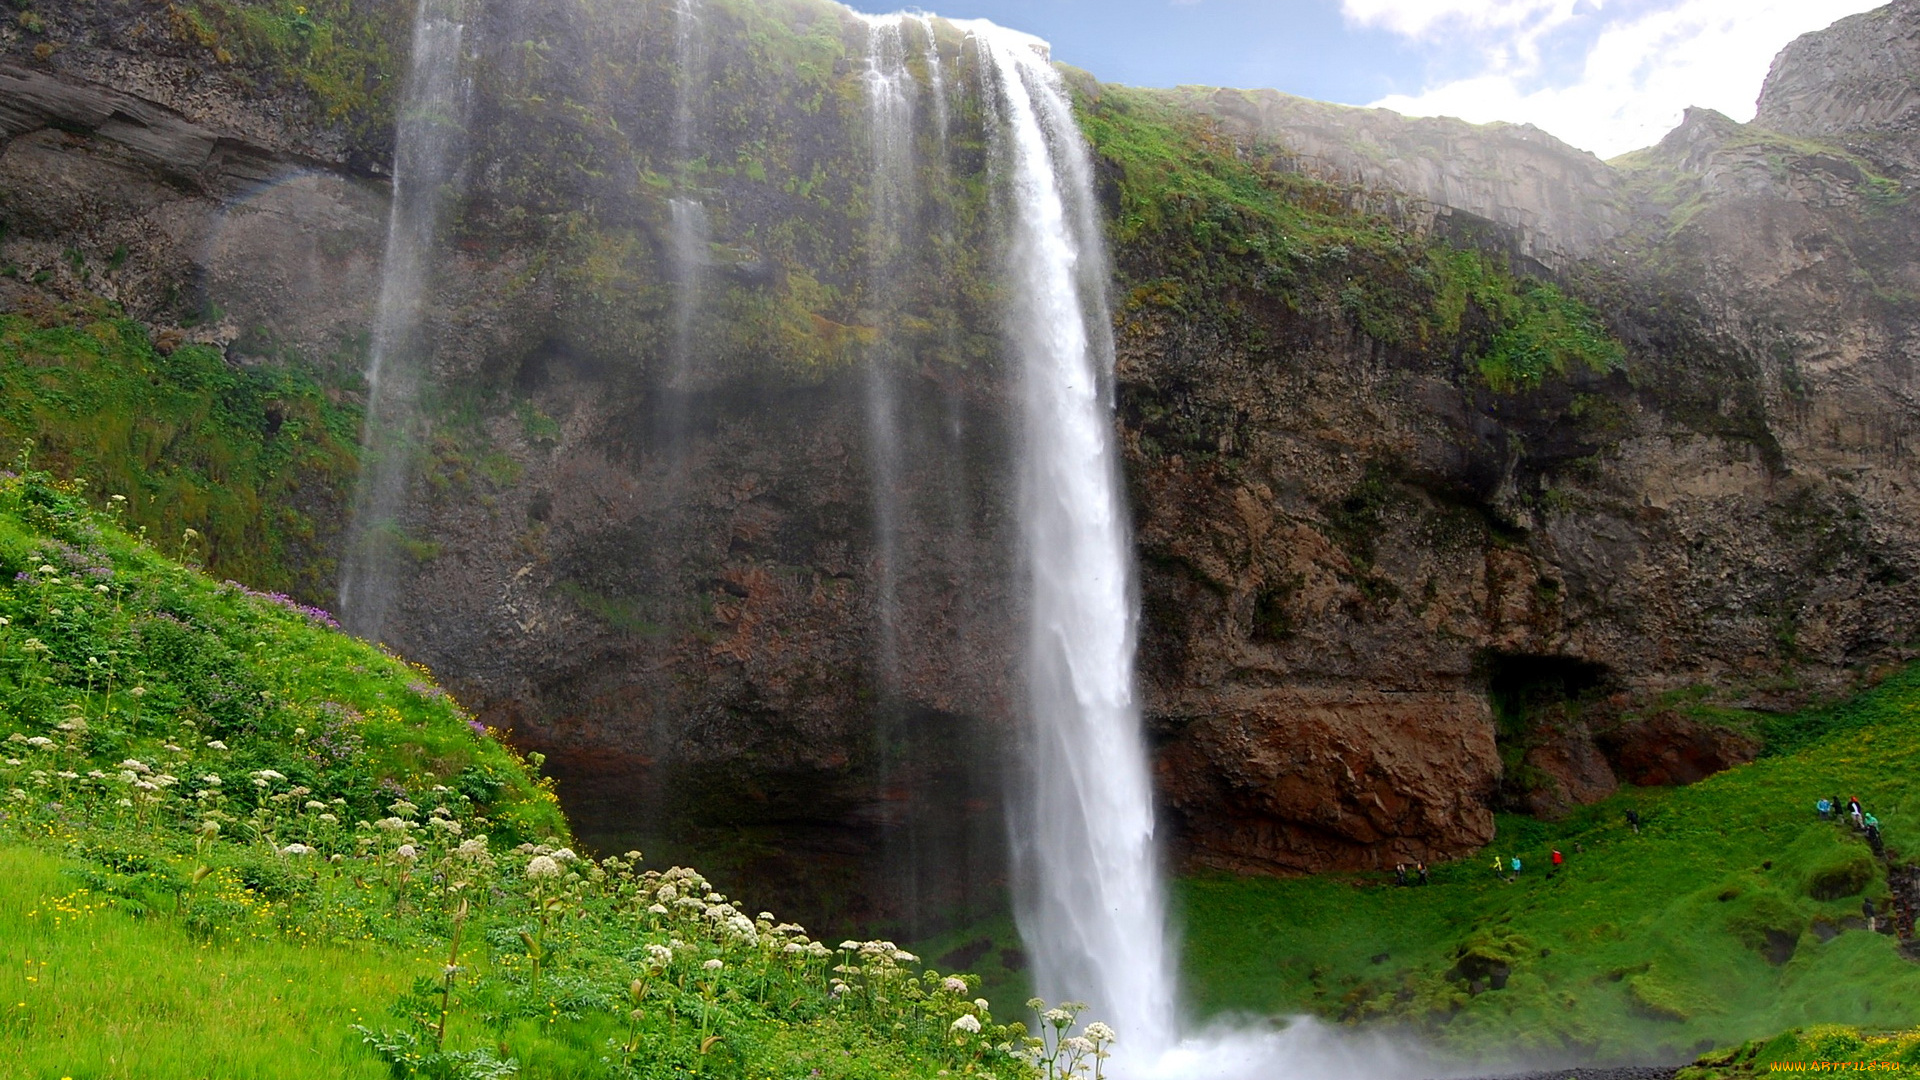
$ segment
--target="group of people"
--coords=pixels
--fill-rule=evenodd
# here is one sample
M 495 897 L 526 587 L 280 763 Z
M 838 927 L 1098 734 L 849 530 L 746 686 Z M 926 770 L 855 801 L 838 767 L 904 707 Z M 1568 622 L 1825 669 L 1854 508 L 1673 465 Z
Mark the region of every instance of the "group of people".
M 1877 857 L 1884 856 L 1884 843 L 1877 818 L 1866 812 L 1858 797 L 1849 797 L 1843 805 L 1838 795 L 1820 799 L 1815 803 L 1815 808 L 1822 820 L 1849 819 L 1854 830 L 1862 834 Z
M 1523 869 L 1523 862 L 1517 854 L 1508 856 L 1504 859 L 1496 854 L 1492 860 L 1492 869 L 1496 876 L 1503 876 L 1510 882 L 1517 880 Z M 1559 849 L 1552 849 L 1549 856 L 1550 866 L 1547 877 L 1553 878 L 1565 866 L 1565 855 Z M 1576 850 L 1580 850 L 1580 846 L 1576 844 Z

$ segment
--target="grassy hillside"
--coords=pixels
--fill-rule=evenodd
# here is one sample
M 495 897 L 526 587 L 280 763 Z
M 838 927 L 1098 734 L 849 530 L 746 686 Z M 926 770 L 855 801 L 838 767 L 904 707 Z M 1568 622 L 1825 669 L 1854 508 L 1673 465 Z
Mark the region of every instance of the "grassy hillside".
M 0 1075 L 31 1077 L 775 1077 L 884 1078 L 962 1071 L 1021 1078 L 1035 1066 L 1012 1055 L 1026 1030 L 996 1023 L 968 979 L 927 970 L 888 942 L 817 944 L 798 927 L 736 908 L 690 869 L 642 870 L 638 853 L 599 861 L 575 855 L 551 790 L 416 669 L 333 630 L 325 613 L 204 577 L 174 563 L 117 527 L 119 499 L 93 511 L 74 482 L 0 472 L 0 997 Z
M 345 514 L 357 465 L 358 411 L 334 404 L 321 387 L 294 366 L 231 367 L 218 349 L 185 343 L 161 352 L 138 323 L 123 318 L 49 309 L 34 316 L 0 315 L 0 452 L 9 457 L 31 440 L 36 464 L 61 475 L 93 477 L 97 506 L 110 492 L 125 497 L 123 523 L 146 530 L 172 554 L 186 554 L 219 576 L 311 598 L 330 595 L 333 575 L 330 533 Z M 198 539 L 185 549 L 175 545 L 190 527 Z
M 1733 1043 L 1804 1025 L 1843 1023 L 1887 1030 L 1920 1024 L 1920 971 L 1892 937 L 1847 928 L 1860 918 L 1862 900 L 1887 896 L 1886 869 L 1850 829 L 1818 820 L 1812 806 L 1820 796 L 1857 795 L 1880 818 L 1892 855 L 1920 855 L 1920 670 L 1908 671 L 1842 707 L 1806 714 L 1782 726 L 1798 747 L 1680 790 L 1630 790 L 1556 825 L 1509 816 L 1489 853 L 1437 869 L 1429 887 L 1399 888 L 1380 875 L 1278 881 L 1207 877 L 1184 880 L 1177 888 L 1186 930 L 1186 983 L 1200 1012 L 1312 1012 L 1339 1019 L 1408 1022 L 1455 1051 L 1575 1051 L 1611 1057 L 1685 1058 L 1705 1045 Z M 1514 884 L 1490 870 L 1491 854 L 1521 857 L 1524 869 Z M 1568 857 L 1564 871 L 1549 879 L 1548 854 L 1556 847 Z M 1625 822 L 1629 808 L 1643 817 L 1638 835 Z M 1499 968 L 1507 969 L 1502 989 L 1490 988 Z

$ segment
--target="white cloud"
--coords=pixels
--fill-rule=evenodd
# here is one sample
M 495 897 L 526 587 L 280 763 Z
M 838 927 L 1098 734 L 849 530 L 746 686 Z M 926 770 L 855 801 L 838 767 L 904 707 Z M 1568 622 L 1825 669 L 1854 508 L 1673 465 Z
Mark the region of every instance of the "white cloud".
M 1596 6 L 1534 0 L 1342 0 L 1348 18 L 1440 44 L 1478 48 L 1484 58 L 1480 72 L 1429 88 L 1418 94 L 1389 96 L 1372 104 L 1411 115 L 1449 115 L 1475 122 L 1530 122 L 1572 144 L 1607 157 L 1654 143 L 1677 123 L 1685 106 L 1705 106 L 1747 121 L 1773 56 L 1797 35 L 1824 27 L 1843 16 L 1881 5 L 1884 0 L 1675 0 L 1663 9 L 1623 14 Z M 1603 27 L 1587 48 L 1577 72 L 1550 70 L 1541 58 L 1541 40 L 1582 13 L 1599 16 Z
M 1483 28 L 1524 26 L 1541 21 L 1562 21 L 1571 15 L 1578 0 L 1342 0 L 1342 11 L 1348 20 L 1362 26 L 1379 27 L 1409 36 L 1422 37 L 1444 24 L 1453 23 Z

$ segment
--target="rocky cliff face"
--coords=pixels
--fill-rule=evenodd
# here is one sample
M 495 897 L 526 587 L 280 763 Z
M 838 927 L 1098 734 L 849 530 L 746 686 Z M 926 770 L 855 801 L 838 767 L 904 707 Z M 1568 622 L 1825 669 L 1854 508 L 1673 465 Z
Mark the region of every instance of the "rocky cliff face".
M 1833 139 L 1850 136 L 1885 135 L 1892 141 L 1911 141 L 1916 117 L 1920 115 L 1920 87 L 1915 86 L 1915 71 L 1920 68 L 1920 30 L 1916 29 L 1915 6 L 1908 0 L 1897 0 L 1892 4 L 1838 21 L 1825 31 L 1800 37 L 1778 55 L 1759 98 L 1755 124 L 1784 134 Z
M 1919 290 L 1902 121 L 1917 7 L 1904 2 L 1795 43 L 1777 63 L 1752 126 L 1697 112 L 1658 148 L 1606 165 L 1528 129 L 1413 120 L 1253 92 L 1142 94 L 1079 85 L 1114 222 L 1121 417 L 1143 580 L 1142 669 L 1164 798 L 1184 860 L 1257 872 L 1364 866 L 1461 854 L 1490 838 L 1493 804 L 1552 812 L 1629 782 L 1683 782 L 1756 752 L 1746 713 L 1842 690 L 1874 665 L 1905 657 L 1920 604 L 1912 377 Z M 473 34 L 473 152 L 425 316 L 437 343 L 409 507 L 391 536 L 408 567 L 389 643 L 424 662 L 549 765 L 589 837 L 701 846 L 810 909 L 859 920 L 990 901 L 1000 872 L 999 756 L 1016 746 L 1007 382 L 996 338 L 989 156 L 959 34 L 937 35 L 952 124 L 918 113 L 918 237 L 892 294 L 873 291 L 862 23 L 823 3 L 707 3 L 699 47 L 675 53 L 674 5 L 479 4 Z M 386 201 L 381 96 L 287 89 L 286 72 L 367 70 L 404 41 L 405 7 L 315 7 L 332 52 L 278 53 L 222 17 L 246 6 L 41 4 L 45 25 L 7 29 L 0 81 L 0 254 L 25 272 L 6 295 L 116 301 L 152 325 L 221 342 L 237 364 L 268 357 L 351 373 L 372 317 Z M 885 356 L 908 438 L 891 488 L 899 575 L 882 572 L 867 372 Z M 1555 343 L 1590 308 L 1624 349 L 1617 369 L 1564 362 Z M 1518 381 L 1489 361 L 1520 340 L 1554 361 Z M 1261 217 L 1204 180 L 1231 166 L 1268 201 Z M 122 247 L 123 266 L 85 278 L 63 252 Z M 692 100 L 677 69 L 690 55 L 706 75 Z
M 1488 837 L 1481 798 L 1546 812 L 1604 795 L 1619 782 L 1685 782 L 1751 756 L 1758 745 L 1736 717 L 1690 701 L 1769 710 L 1842 690 L 1864 667 L 1906 655 L 1916 611 L 1913 463 L 1914 217 L 1897 126 L 1914 67 L 1900 48 L 1920 26 L 1920 8 L 1898 4 L 1796 42 L 1777 62 L 1752 126 L 1699 110 L 1657 147 L 1607 167 L 1561 147 L 1555 156 L 1586 190 L 1561 208 L 1520 188 L 1531 169 L 1501 181 L 1522 193 L 1502 212 L 1434 177 L 1483 171 L 1472 149 L 1451 157 L 1455 125 L 1292 104 L 1248 115 L 1238 94 L 1205 99 L 1243 143 L 1344 167 L 1357 151 L 1321 149 L 1327 112 L 1345 121 L 1359 142 L 1449 147 L 1442 159 L 1394 162 L 1406 192 L 1439 209 L 1407 216 L 1414 228 L 1441 228 L 1450 206 L 1512 228 L 1511 250 L 1540 253 L 1543 236 L 1584 236 L 1592 246 L 1564 245 L 1561 279 L 1596 303 L 1628 350 L 1625 370 L 1511 395 L 1490 393 L 1446 358 L 1378 346 L 1344 327 L 1277 310 L 1251 333 L 1138 313 L 1128 320 L 1123 376 L 1135 401 L 1180 401 L 1203 453 L 1134 455 L 1151 630 L 1146 646 L 1167 793 L 1193 859 L 1236 869 L 1366 865 L 1457 849 Z
M 1591 154 L 1576 150 L 1531 125 L 1474 125 L 1448 118 L 1412 119 L 1384 110 L 1355 108 L 1308 100 L 1270 90 L 1179 91 L 1181 104 L 1218 120 L 1238 140 L 1277 146 L 1300 168 L 1398 200 L 1392 209 L 1411 227 L 1451 231 L 1469 242 L 1507 244 L 1512 255 L 1559 269 L 1596 254 L 1625 228 L 1632 215 L 1619 174 Z

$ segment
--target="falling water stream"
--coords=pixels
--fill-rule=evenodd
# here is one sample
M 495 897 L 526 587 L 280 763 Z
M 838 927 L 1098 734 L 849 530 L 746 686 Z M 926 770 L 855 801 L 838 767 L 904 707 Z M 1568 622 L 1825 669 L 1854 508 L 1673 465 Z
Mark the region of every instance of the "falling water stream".
M 339 608 L 348 630 L 376 641 L 384 629 L 397 589 L 399 523 L 412 465 L 411 446 L 422 376 L 431 345 L 422 333 L 422 309 L 442 217 L 460 164 L 468 89 L 462 73 L 462 45 L 465 32 L 459 0 L 435 0 L 419 4 L 414 29 L 412 57 L 398 120 L 392 201 L 383 267 L 382 286 L 366 372 L 368 395 L 362 438 L 364 467 L 357 488 L 347 548 L 342 563 Z
M 1113 348 L 1106 294 L 1109 274 L 1093 199 L 1091 165 L 1064 87 L 1038 41 L 988 24 L 969 23 L 1001 122 L 992 137 L 997 166 L 1004 171 L 1009 228 L 1007 326 L 1020 371 L 1024 437 L 1020 457 L 1020 533 L 1030 607 L 1027 635 L 1028 795 L 1013 831 L 1020 887 L 1017 919 L 1033 959 L 1038 994 L 1053 1000 L 1077 999 L 1124 1032 L 1134 1053 L 1155 1054 L 1174 1040 L 1174 1001 L 1148 767 L 1134 683 L 1136 623 L 1131 548 L 1112 424 Z
M 914 108 L 918 86 L 907 69 L 907 46 L 902 15 L 866 18 L 868 37 L 866 82 L 869 105 L 871 171 L 869 200 L 867 305 L 872 323 L 880 328 L 865 365 L 865 401 L 868 426 L 868 457 L 873 479 L 876 621 L 879 641 L 876 668 L 878 690 L 884 701 L 898 693 L 899 633 L 899 579 L 902 454 L 897 379 L 897 345 L 887 330 L 898 302 L 899 261 L 906 246 L 915 183 Z
M 1421 1066 L 1387 1038 L 1353 1038 L 1304 1019 L 1281 1028 L 1231 1028 L 1182 1033 L 1153 811 L 1152 788 L 1134 674 L 1137 616 L 1132 549 L 1113 423 L 1114 348 L 1107 296 L 1110 276 L 1095 199 L 1090 154 L 1076 124 L 1067 90 L 1039 40 L 986 23 L 965 22 L 979 49 L 989 114 L 1001 119 L 989 136 L 1005 190 L 1009 232 L 1006 324 L 1021 375 L 1020 536 L 1030 603 L 1027 632 L 1027 797 L 1014 818 L 1018 925 L 1034 962 L 1035 990 L 1050 1001 L 1078 1000 L 1121 1032 L 1110 1076 L 1175 1080 L 1415 1076 Z
M 708 63 L 702 0 L 673 0 L 674 98 L 672 145 L 674 156 L 674 194 L 669 200 L 668 276 L 672 285 L 671 329 L 667 368 L 656 420 L 674 472 L 671 482 L 676 489 L 684 483 L 688 437 L 688 417 L 683 396 L 695 383 L 697 324 L 703 305 L 710 251 L 711 231 L 707 209 L 693 189 L 690 176 L 700 141 L 700 112 Z

